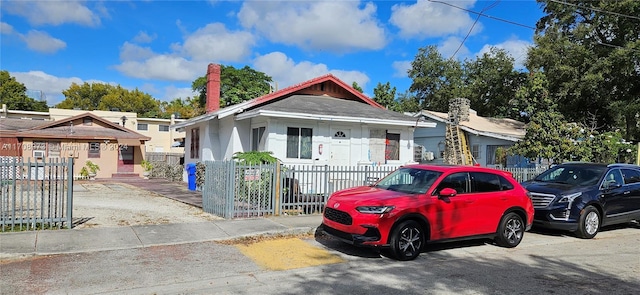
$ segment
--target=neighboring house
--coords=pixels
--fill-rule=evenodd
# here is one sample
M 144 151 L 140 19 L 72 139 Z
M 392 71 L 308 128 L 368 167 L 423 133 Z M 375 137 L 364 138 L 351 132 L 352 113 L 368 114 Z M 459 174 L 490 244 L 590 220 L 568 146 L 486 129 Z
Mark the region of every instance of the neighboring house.
M 170 119 L 147 118 L 138 117 L 136 113 L 132 112 L 110 111 L 99 111 L 101 110 L 90 111 L 66 109 L 50 108 L 48 112 L 41 112 L 14 110 L 8 110 L 4 104 L 0 112 L 0 118 L 11 118 L 31 120 L 59 120 L 71 117 L 88 112 L 115 124 L 134 130 L 143 135 L 150 137 L 150 140 L 145 143 L 146 152 L 156 152 L 180 154 L 184 154 L 184 132 L 178 132 L 169 126 L 186 120 L 184 119 L 177 119 L 172 115 Z
M 52 160 L 70 157 L 74 158 L 74 174 L 79 174 L 80 169 L 85 166 L 85 162 L 89 160 L 99 165 L 100 169 L 97 174 L 97 178 L 107 178 L 121 176 L 137 176 L 143 172 L 140 163 L 144 156 L 144 142 L 150 140 L 150 138 L 90 113 L 85 113 L 74 116 L 53 121 L 16 119 L 12 118 L 0 118 L 0 156 L 21 156 L 25 162 L 30 161 Z
M 492 118 L 487 118 L 478 116 L 476 111 L 469 109 L 469 120 L 460 122 L 459 127 L 464 133 L 466 137 L 470 151 L 476 163 L 482 166 L 489 166 L 491 167 L 501 165 L 496 159 L 496 151 L 502 148 L 508 148 L 523 138 L 526 132 L 524 123 L 512 119 Z M 417 128 L 414 134 L 414 141 L 416 145 L 422 146 L 423 162 L 432 163 L 443 163 L 443 159 L 445 148 L 445 127 L 448 122 L 448 114 L 445 113 L 424 110 L 414 115 L 417 118 L 422 117 L 425 121 L 437 123 L 436 128 Z M 528 166 L 528 162 L 525 158 L 517 156 L 508 156 L 506 163 L 507 167 L 524 167 Z
M 285 164 L 343 165 L 369 165 L 402 164 L 413 162 L 413 134 L 415 127 L 435 127 L 435 123 L 419 122 L 411 116 L 387 110 L 374 101 L 337 78 L 329 74 L 238 104 L 220 109 L 220 65 L 209 64 L 207 78 L 207 113 L 172 126 L 186 131 L 185 164 L 209 160 L 230 160 L 236 152 L 257 151 L 269 151 Z

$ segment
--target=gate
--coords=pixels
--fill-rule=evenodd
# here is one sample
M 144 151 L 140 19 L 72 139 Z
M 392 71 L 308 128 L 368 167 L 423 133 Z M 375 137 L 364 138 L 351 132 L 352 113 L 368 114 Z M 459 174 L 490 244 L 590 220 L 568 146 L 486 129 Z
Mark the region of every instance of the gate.
M 274 211 L 277 164 L 259 165 L 245 165 L 232 161 L 205 161 L 205 181 L 203 187 L 203 211 L 225 218 L 240 218 L 259 217 L 267 215 L 274 215 Z
M 372 184 L 400 166 L 374 166 L 370 165 L 352 166 L 329 166 L 299 165 L 297 166 L 283 166 L 281 174 L 281 201 L 277 213 L 290 215 L 303 214 L 312 214 L 316 213 L 321 214 L 328 197 L 333 193 L 340 190 L 353 187 Z
M 36 161 L 23 162 L 19 157 L 4 158 L 0 162 L 0 231 L 31 230 L 68 227 L 72 229 L 73 158 Z

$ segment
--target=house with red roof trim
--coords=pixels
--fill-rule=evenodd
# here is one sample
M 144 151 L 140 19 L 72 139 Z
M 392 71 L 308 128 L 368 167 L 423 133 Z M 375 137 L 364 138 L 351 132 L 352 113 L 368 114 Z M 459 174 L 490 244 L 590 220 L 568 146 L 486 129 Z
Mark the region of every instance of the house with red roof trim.
M 414 162 L 413 141 L 413 130 L 418 127 L 428 128 L 435 127 L 435 123 L 425 122 L 408 115 L 388 110 L 373 100 L 331 74 L 324 75 L 235 105 L 220 109 L 220 65 L 210 64 L 207 73 L 207 113 L 174 125 L 176 129 L 185 131 L 185 164 L 213 160 L 230 160 L 236 152 L 257 151 L 269 151 L 285 164 L 343 165 L 396 165 Z

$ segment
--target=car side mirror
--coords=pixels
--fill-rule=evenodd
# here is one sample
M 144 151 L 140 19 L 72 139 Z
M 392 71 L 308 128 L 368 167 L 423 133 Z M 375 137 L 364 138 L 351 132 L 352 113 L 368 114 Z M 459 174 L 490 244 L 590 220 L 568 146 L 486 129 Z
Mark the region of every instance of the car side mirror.
M 449 188 L 444 188 L 438 192 L 438 196 L 441 198 L 450 197 L 456 196 L 457 195 L 457 191 L 455 189 Z

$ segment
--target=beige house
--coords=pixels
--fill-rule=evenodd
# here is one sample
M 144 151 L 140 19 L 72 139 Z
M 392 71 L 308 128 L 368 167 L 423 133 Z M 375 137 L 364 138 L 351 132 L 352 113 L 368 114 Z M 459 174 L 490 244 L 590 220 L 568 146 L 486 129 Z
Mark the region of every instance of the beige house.
M 110 111 L 104 111 L 97 110 L 88 112 L 115 124 L 126 127 L 150 138 L 145 144 L 146 152 L 176 153 L 180 154 L 184 153 L 184 149 L 183 145 L 185 136 L 185 132 L 177 131 L 169 126 L 185 121 L 185 119 L 176 119 L 174 115 L 169 119 L 147 118 L 138 117 L 136 113 L 132 112 Z M 8 118 L 51 121 L 49 120 L 60 120 L 75 116 L 88 111 L 66 109 L 50 108 L 48 112 L 41 112 L 14 110 L 8 110 L 4 104 L 0 110 L 0 118 Z
M 147 118 L 139 118 L 136 113 L 115 111 L 89 111 L 50 108 L 48 112 L 41 112 L 14 110 L 10 110 L 3 104 L 0 115 L 0 156 L 21 156 L 27 160 L 43 154 L 39 152 L 34 153 L 25 151 L 23 147 L 33 147 L 41 149 L 43 141 L 45 144 L 44 157 L 50 158 L 61 157 L 76 157 L 77 172 L 92 155 L 86 153 L 93 144 L 93 149 L 99 149 L 101 157 L 91 159 L 101 167 L 98 177 L 111 177 L 118 174 L 129 173 L 137 174 L 142 172 L 140 161 L 145 158 L 146 152 L 156 152 L 178 154 L 184 154 L 183 144 L 185 133 L 176 131 L 171 125 L 184 121 L 184 119 L 169 119 Z M 135 147 L 130 151 L 124 150 L 125 159 L 131 157 L 132 166 L 123 165 L 120 149 L 129 146 Z M 73 134 L 61 134 L 59 128 L 73 128 Z M 82 120 L 91 120 L 93 128 L 88 128 Z M 22 146 L 20 151 L 10 148 L 18 145 Z M 66 141 L 74 138 L 81 141 Z M 40 126 L 49 126 L 44 129 Z M 31 131 L 37 131 L 34 135 Z
M 144 157 L 144 142 L 150 140 L 150 138 L 113 123 L 90 113 L 86 112 L 72 117 L 58 120 L 30 120 L 10 118 L 0 118 L 0 156 L 21 156 L 25 162 L 48 161 L 64 158 L 74 158 L 74 174 L 78 174 L 89 160 L 99 166 L 96 177 L 102 178 L 139 176 L 143 172 L 140 163 Z

